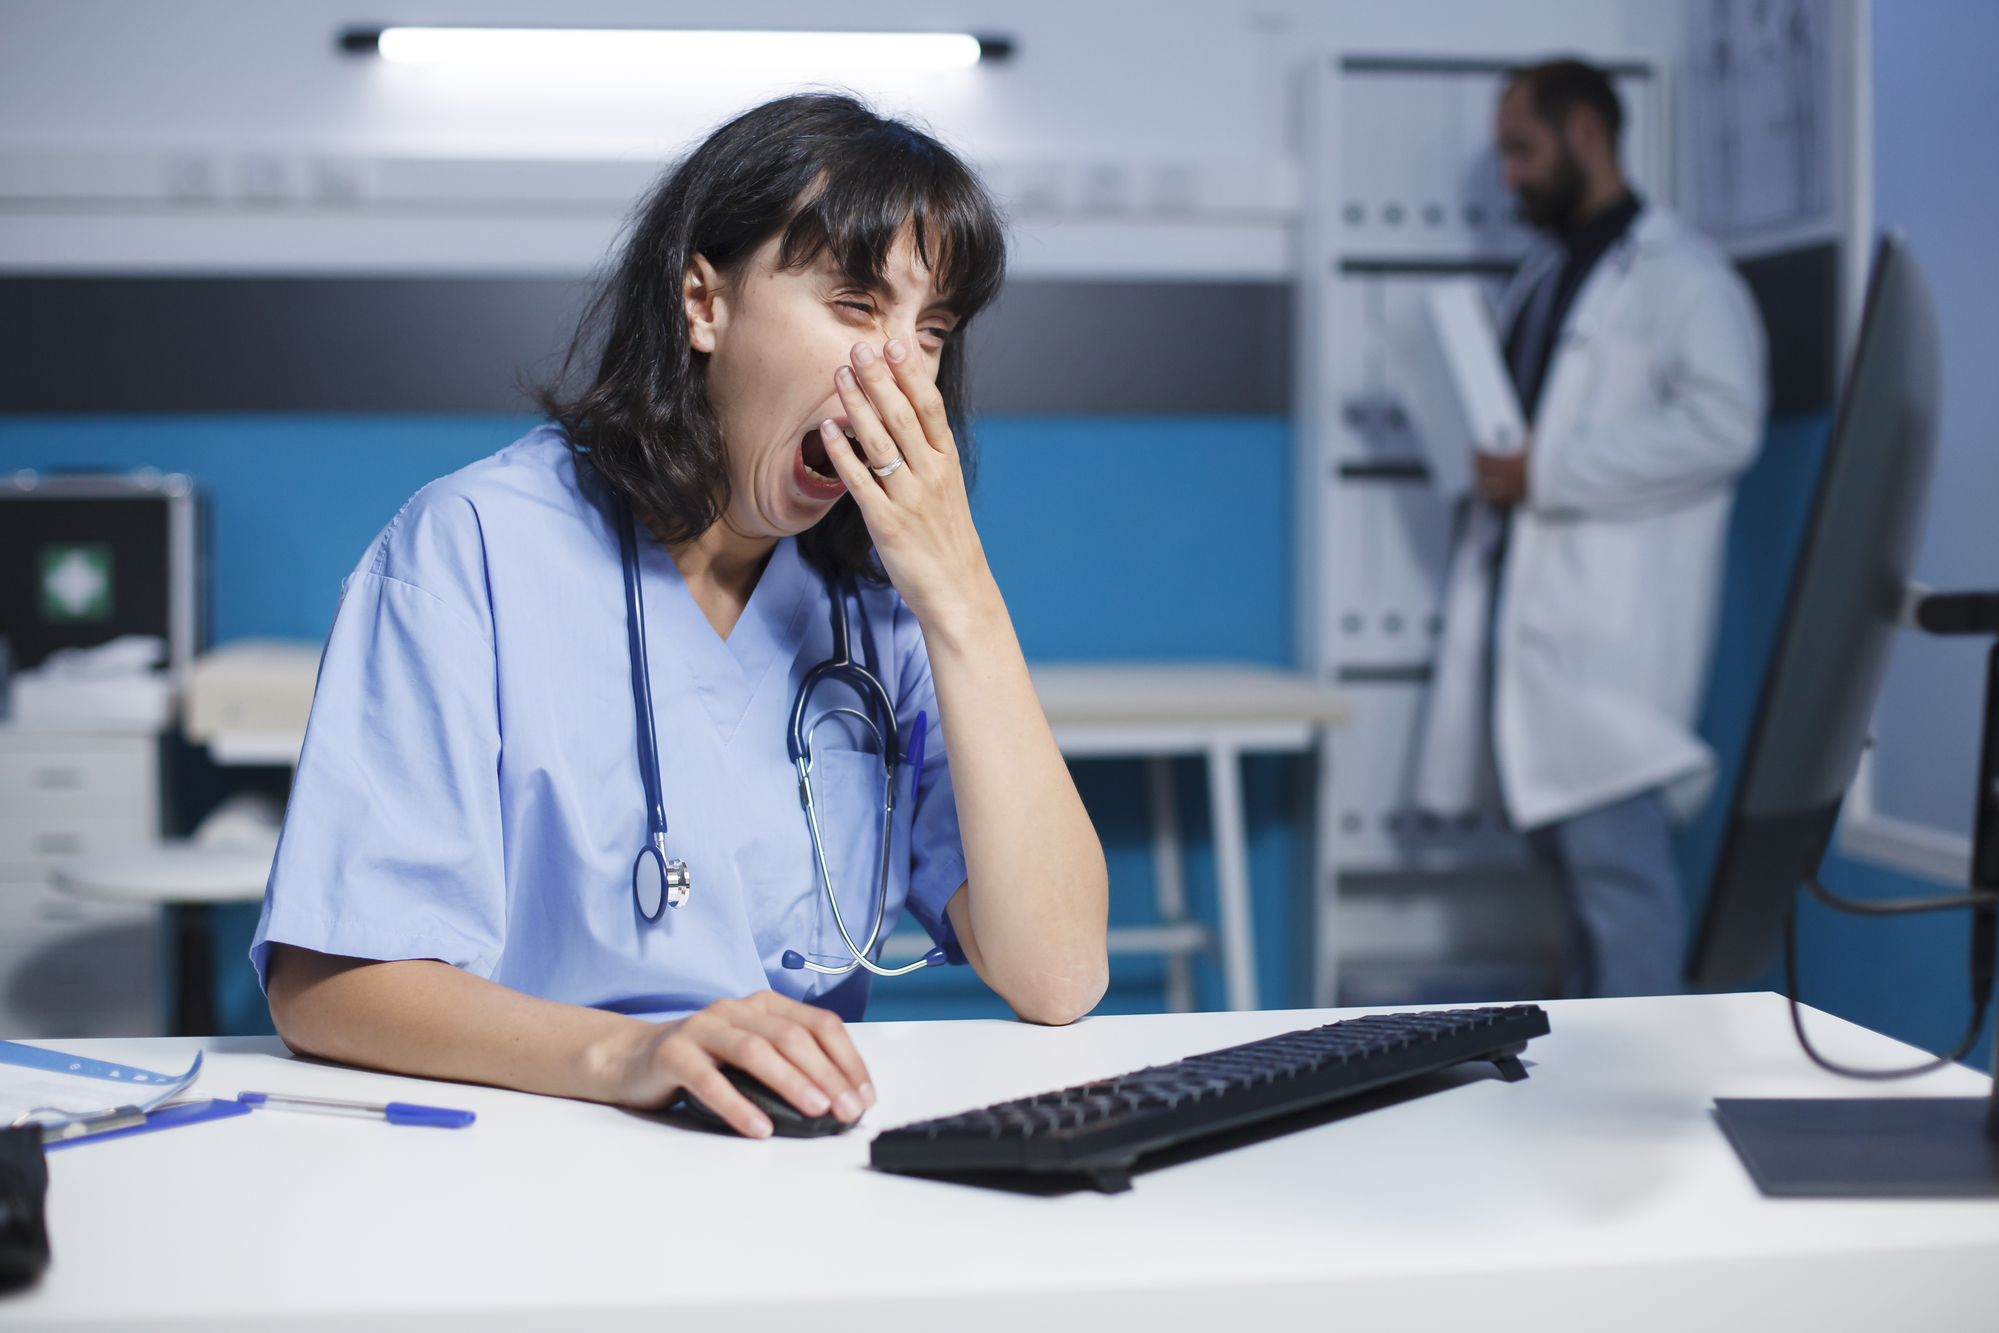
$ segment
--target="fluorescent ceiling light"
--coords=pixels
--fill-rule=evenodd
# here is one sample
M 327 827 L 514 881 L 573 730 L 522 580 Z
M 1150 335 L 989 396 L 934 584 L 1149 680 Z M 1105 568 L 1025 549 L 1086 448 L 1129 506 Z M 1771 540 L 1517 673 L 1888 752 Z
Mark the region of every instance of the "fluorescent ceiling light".
M 758 69 L 775 74 L 796 71 L 828 73 L 852 70 L 960 70 L 1011 53 L 1011 43 L 962 33 L 743 31 L 707 30 L 420 27 L 391 27 L 344 32 L 338 45 L 349 53 L 377 52 L 387 62 L 413 65 L 618 66 L 689 70 L 708 68 Z

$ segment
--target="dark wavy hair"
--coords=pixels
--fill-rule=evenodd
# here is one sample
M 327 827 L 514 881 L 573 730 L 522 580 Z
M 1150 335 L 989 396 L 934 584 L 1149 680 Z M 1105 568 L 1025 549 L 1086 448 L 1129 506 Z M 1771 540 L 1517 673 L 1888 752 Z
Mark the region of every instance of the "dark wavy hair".
M 697 253 L 728 279 L 768 240 L 781 234 L 778 262 L 802 269 L 829 252 L 849 282 L 869 290 L 882 286 L 888 252 L 906 228 L 959 322 L 942 354 L 938 382 L 969 480 L 974 459 L 966 408 L 965 331 L 972 318 L 995 297 L 1004 275 L 1005 233 L 992 199 L 965 164 L 932 136 L 841 94 L 808 94 L 768 102 L 725 124 L 664 175 L 640 206 L 621 257 L 581 321 L 558 380 L 535 391 L 538 406 L 563 429 L 575 458 L 659 527 L 669 544 L 692 540 L 718 520 L 731 499 L 726 452 L 705 384 L 708 356 L 690 348 L 682 283 Z M 868 532 L 853 497 L 845 496 L 799 540 L 802 554 L 823 573 L 881 580 Z M 596 368 L 586 387 L 571 392 L 575 368 L 595 358 Z
M 1618 149 L 1624 118 L 1622 103 L 1607 72 L 1575 58 L 1563 58 L 1513 70 L 1509 86 L 1525 86 L 1530 95 L 1537 117 L 1559 133 L 1564 129 L 1570 111 L 1579 105 L 1594 110 L 1601 118 L 1614 155 Z

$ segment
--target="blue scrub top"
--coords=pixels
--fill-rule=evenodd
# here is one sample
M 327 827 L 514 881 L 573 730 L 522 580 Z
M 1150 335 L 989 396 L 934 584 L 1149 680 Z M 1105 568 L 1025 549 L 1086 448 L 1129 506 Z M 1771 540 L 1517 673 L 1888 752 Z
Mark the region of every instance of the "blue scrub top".
M 578 470 L 559 430 L 545 425 L 507 449 L 423 488 L 375 540 L 347 582 L 322 661 L 309 725 L 251 957 L 263 978 L 271 942 L 373 960 L 435 959 L 544 998 L 661 1020 L 768 988 L 860 1018 L 871 980 L 865 971 L 831 978 L 779 966 L 788 948 L 829 964 L 847 961 L 819 877 L 786 746 L 790 704 L 805 673 L 832 654 L 831 599 L 790 538 L 780 542 L 727 641 L 715 634 L 664 548 L 639 526 L 640 562 L 669 851 L 690 865 L 691 898 L 650 924 L 638 914 L 629 882 L 633 859 L 646 840 L 618 538 L 602 483 Z M 891 586 L 864 584 L 850 611 L 857 640 L 866 637 L 908 743 L 920 711 L 928 716 L 925 753 L 914 801 L 901 768 L 884 935 L 906 908 L 955 963 L 963 960 L 944 907 L 966 876 L 951 780 L 924 641 L 915 618 Z M 870 741 L 837 720 L 819 729 L 813 788 L 840 903 L 858 944 L 873 919 L 883 774 Z M 817 691 L 812 712 L 858 701 L 842 686 Z

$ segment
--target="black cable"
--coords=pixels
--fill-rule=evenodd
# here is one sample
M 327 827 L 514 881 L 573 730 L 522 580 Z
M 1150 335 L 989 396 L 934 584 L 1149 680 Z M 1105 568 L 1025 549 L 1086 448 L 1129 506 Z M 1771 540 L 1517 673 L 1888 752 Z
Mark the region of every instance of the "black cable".
M 1968 893 L 1879 904 L 1846 898 L 1826 890 L 1813 875 L 1803 882 L 1816 900 L 1833 909 L 1863 915 L 1888 915 L 1966 907 L 1978 909 L 1973 924 L 1972 955 L 1972 1014 L 1963 1036 L 1951 1051 L 1928 1062 L 1897 1069 L 1865 1069 L 1843 1065 L 1824 1056 L 1813 1045 L 1804 1028 L 1799 995 L 1796 938 L 1796 898 L 1793 894 L 1787 911 L 1783 938 L 1786 993 L 1792 1026 L 1803 1051 L 1815 1065 L 1837 1075 L 1860 1080 L 1888 1081 L 1911 1077 L 1941 1069 L 1964 1058 L 1977 1043 L 1993 988 L 1995 943 L 1999 941 L 1993 904 L 1999 904 L 1999 893 Z
M 1925 897 L 1885 900 L 1866 900 L 1849 898 L 1826 889 L 1814 875 L 1804 880 L 1804 886 L 1819 903 L 1834 910 L 1855 915 L 1884 916 L 1914 914 L 1965 908 L 1999 908 L 1999 892 L 1965 892 Z

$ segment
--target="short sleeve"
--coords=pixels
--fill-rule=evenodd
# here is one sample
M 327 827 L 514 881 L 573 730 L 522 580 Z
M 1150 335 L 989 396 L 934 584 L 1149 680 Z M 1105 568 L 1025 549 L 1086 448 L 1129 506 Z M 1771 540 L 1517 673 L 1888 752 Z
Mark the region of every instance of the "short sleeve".
M 252 954 L 261 981 L 267 979 L 269 945 L 279 942 L 333 955 L 383 960 L 435 959 L 490 977 L 505 945 L 506 896 L 498 768 L 500 748 L 494 647 L 475 594 L 479 547 L 475 515 L 410 514 L 406 509 L 347 582 L 321 665 L 310 720 Z M 435 569 L 434 591 L 398 574 L 422 572 Z
M 913 614 L 898 601 L 894 618 L 896 647 L 901 656 L 897 717 L 905 735 L 912 735 L 920 712 L 926 721 L 921 772 L 916 774 L 916 804 L 911 826 L 912 863 L 906 909 L 955 966 L 967 962 L 946 909 L 949 901 L 967 877 L 947 749 L 925 646 Z

